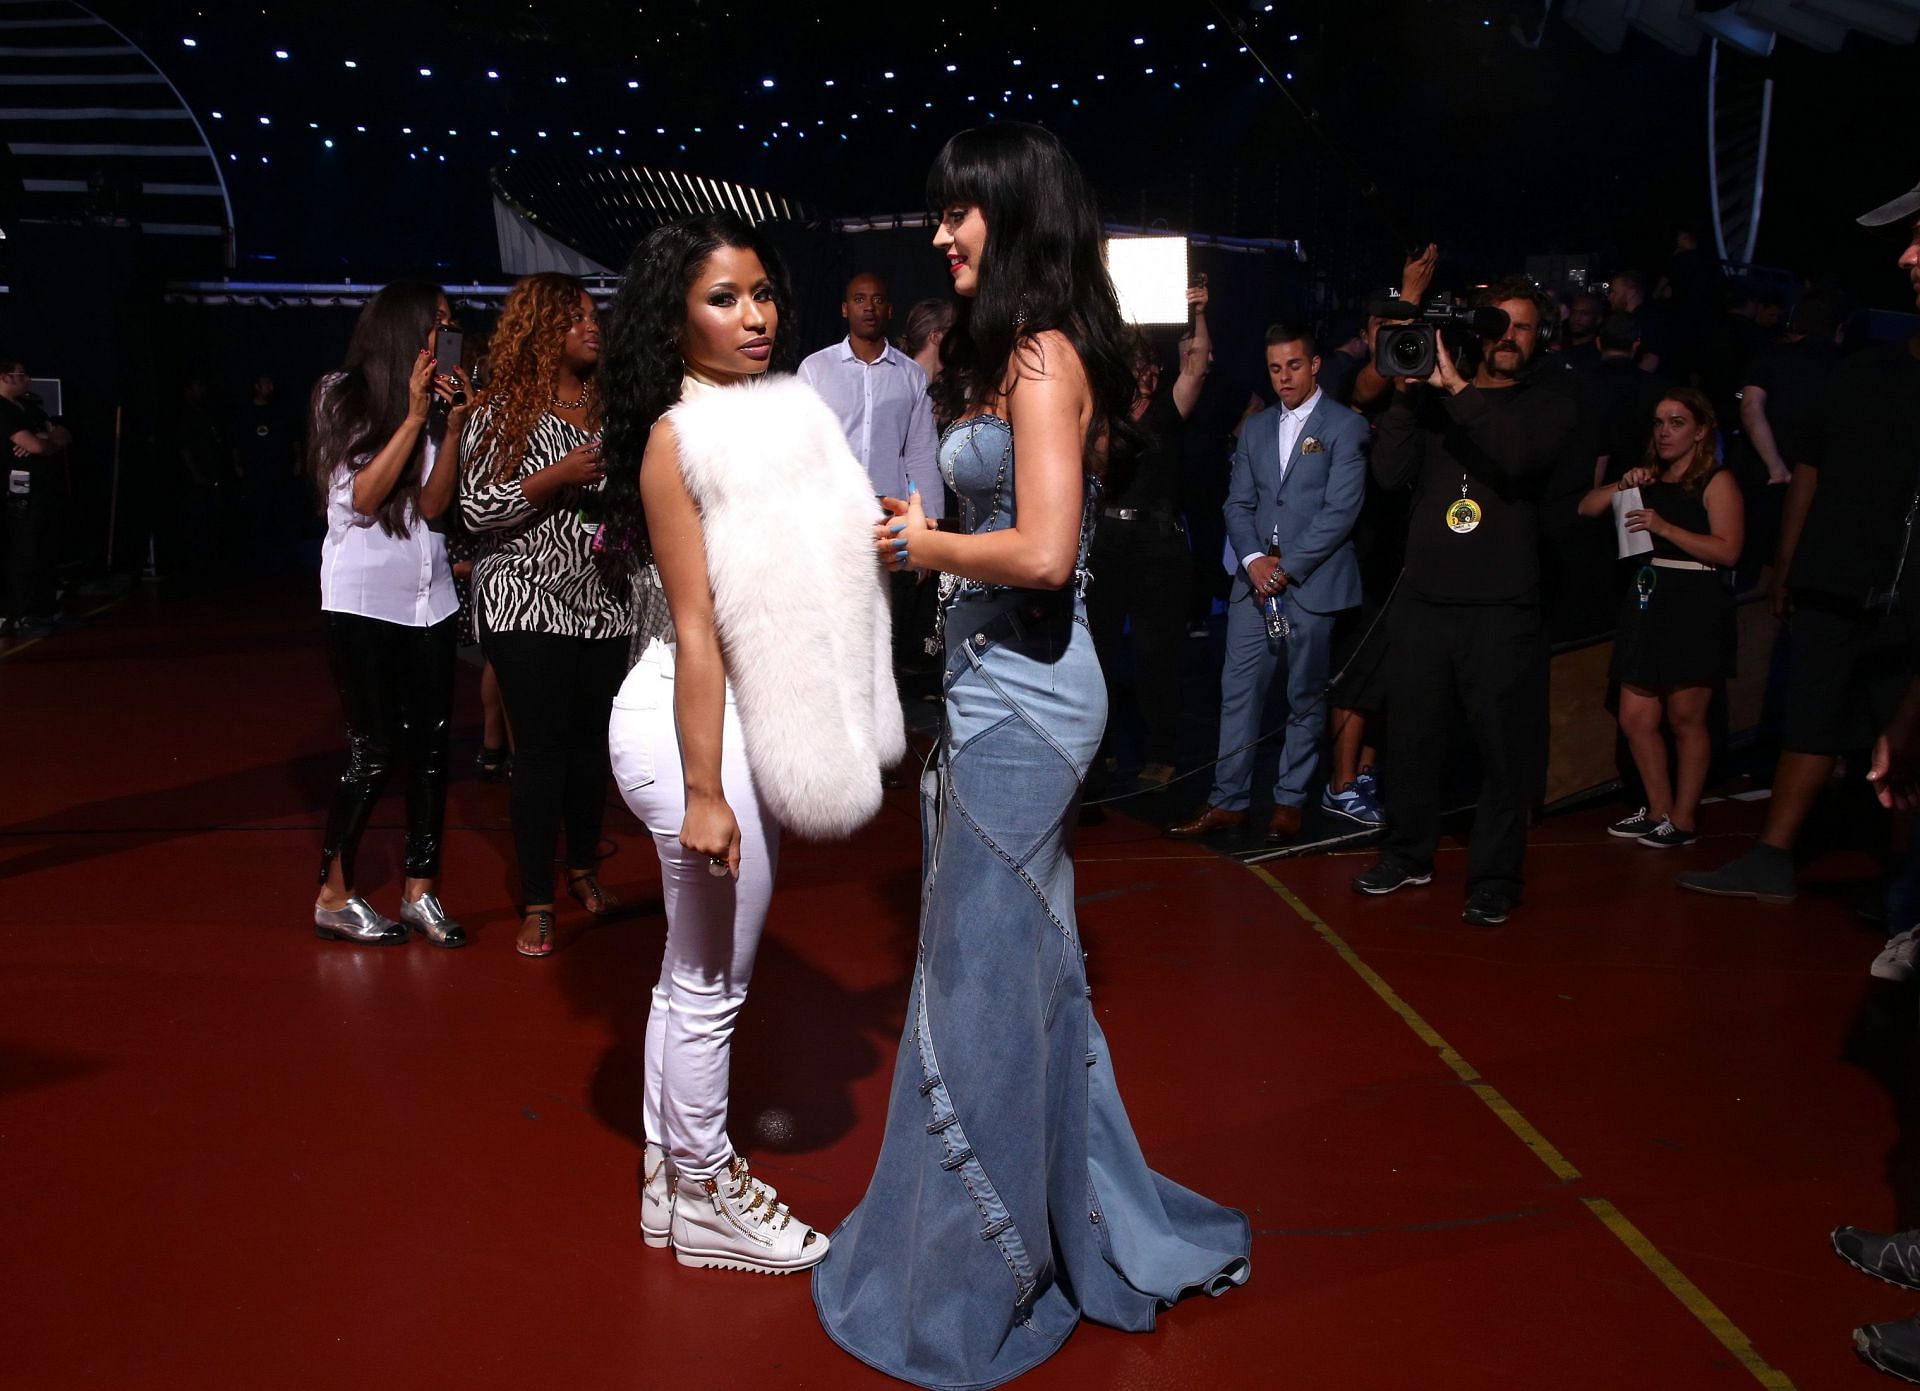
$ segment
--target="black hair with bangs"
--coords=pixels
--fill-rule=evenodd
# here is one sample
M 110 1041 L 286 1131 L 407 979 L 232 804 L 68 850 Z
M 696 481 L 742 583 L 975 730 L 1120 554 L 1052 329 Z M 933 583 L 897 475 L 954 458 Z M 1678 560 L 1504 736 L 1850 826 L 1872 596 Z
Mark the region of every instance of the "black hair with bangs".
M 1128 326 L 1124 323 L 1103 254 L 1103 231 L 1096 198 L 1083 173 L 1055 135 L 1041 127 L 1012 121 L 956 133 L 945 145 L 929 173 L 926 198 L 937 219 L 959 208 L 977 205 L 987 226 L 986 244 L 978 259 L 976 295 L 959 298 L 954 324 L 941 343 L 941 372 L 933 386 L 943 417 L 952 419 L 979 409 L 1001 395 L 1015 351 L 1025 341 L 1049 329 L 1063 333 L 1078 354 L 1094 395 L 1094 408 L 1084 449 L 1087 470 L 1105 479 L 1110 459 L 1123 462 L 1138 451 L 1139 435 L 1128 410 L 1136 392 Z

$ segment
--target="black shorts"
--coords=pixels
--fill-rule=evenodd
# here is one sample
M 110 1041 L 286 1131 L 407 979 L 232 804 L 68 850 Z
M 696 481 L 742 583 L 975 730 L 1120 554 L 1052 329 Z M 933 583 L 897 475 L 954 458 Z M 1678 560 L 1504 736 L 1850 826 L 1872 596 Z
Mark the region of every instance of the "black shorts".
M 1832 755 L 1868 748 L 1888 722 L 1914 670 L 1915 615 L 1903 609 L 1887 614 L 1828 596 L 1797 593 L 1789 628 L 1791 646 L 1786 683 L 1784 749 L 1795 752 Z
M 1382 607 L 1368 600 L 1359 608 L 1347 610 L 1337 616 L 1331 654 L 1332 683 L 1329 703 L 1334 707 L 1373 713 L 1384 711 L 1387 704 L 1387 623 L 1381 621 Z

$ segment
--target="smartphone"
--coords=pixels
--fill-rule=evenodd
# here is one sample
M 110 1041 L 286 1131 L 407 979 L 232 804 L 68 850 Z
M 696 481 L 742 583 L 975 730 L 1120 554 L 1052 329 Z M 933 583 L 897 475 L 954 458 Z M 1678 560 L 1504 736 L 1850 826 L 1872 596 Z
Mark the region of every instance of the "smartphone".
M 455 372 L 461 365 L 463 353 L 463 333 L 456 329 L 441 327 L 437 334 L 435 373 L 437 377 L 453 381 Z

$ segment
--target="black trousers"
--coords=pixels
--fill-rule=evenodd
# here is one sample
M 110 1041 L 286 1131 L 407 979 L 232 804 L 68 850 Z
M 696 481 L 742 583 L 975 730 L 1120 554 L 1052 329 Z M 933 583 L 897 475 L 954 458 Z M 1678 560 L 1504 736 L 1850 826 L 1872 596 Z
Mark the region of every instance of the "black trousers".
M 1170 764 L 1175 763 L 1180 683 L 1191 560 L 1187 537 L 1179 521 L 1171 516 L 1101 517 L 1089 554 L 1092 581 L 1087 594 L 1088 623 L 1108 686 L 1108 742 L 1117 724 L 1122 694 L 1115 681 L 1129 620 L 1133 691 L 1145 727 L 1144 762 Z
M 928 650 L 935 628 L 939 576 L 930 574 L 923 576 L 910 572 L 899 572 L 890 576 L 889 593 L 892 629 L 893 663 L 896 669 L 923 668 L 938 665 L 939 658 Z
M 30 468 L 27 461 L 14 460 L 8 472 L 9 489 L 6 495 L 6 615 L 14 621 L 51 616 L 55 608 L 56 573 L 57 505 L 52 489 L 56 481 L 50 468 Z M 26 491 L 12 492 L 16 476 L 25 484 Z
M 1462 718 L 1478 749 L 1482 778 L 1469 846 L 1467 877 L 1468 890 L 1482 885 L 1518 895 L 1530 808 L 1539 779 L 1540 735 L 1546 720 L 1540 613 L 1531 605 L 1435 604 L 1404 592 L 1395 598 L 1388 620 L 1388 744 L 1384 786 L 1388 831 L 1383 854 L 1408 869 L 1430 870 L 1437 843 L 1447 757 Z
M 349 760 L 332 797 L 318 877 L 323 884 L 337 855 L 346 888 L 353 891 L 359 841 L 395 762 L 407 765 L 405 871 L 409 878 L 434 878 L 439 874 L 445 812 L 457 623 L 452 617 L 430 627 L 414 627 L 351 614 L 326 612 L 325 619 L 329 663 L 348 727 Z
M 495 671 L 515 740 L 510 805 L 524 904 L 555 902 L 552 868 L 557 833 L 564 824 L 567 866 L 586 871 L 597 866 L 609 768 L 608 733 L 611 703 L 627 672 L 628 638 L 589 639 L 526 631 L 498 632 L 482 628 L 482 646 Z

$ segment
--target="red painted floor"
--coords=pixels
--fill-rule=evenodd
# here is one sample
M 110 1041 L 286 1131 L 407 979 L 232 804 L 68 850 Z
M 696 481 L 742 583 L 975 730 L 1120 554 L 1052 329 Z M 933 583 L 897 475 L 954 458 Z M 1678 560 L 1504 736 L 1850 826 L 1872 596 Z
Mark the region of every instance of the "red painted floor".
M 815 1325 L 805 1281 L 684 1270 L 638 1241 L 638 1049 L 663 931 L 650 846 L 623 810 L 610 815 L 608 880 L 636 909 L 626 921 L 578 929 L 546 963 L 516 957 L 504 790 L 467 777 L 478 721 L 468 668 L 444 897 L 477 938 L 466 952 L 319 943 L 307 928 L 321 803 L 340 750 L 309 597 L 278 592 L 125 605 L 84 628 L 0 656 L 0 1160 L 7 1178 L 0 1297 L 3 1381 L 22 1388 L 877 1387 L 889 1384 L 836 1351 Z M 1115 815 L 1082 835 L 1082 919 L 1101 1016 L 1146 1153 L 1163 1171 L 1249 1211 L 1256 1230 L 1253 1282 L 1222 1300 L 1184 1303 L 1144 1337 L 1088 1326 L 1023 1385 L 1040 1388 L 1735 1388 L 1761 1384 L 1581 1201 L 1606 1198 L 1739 1329 L 1785 1386 L 1889 1385 L 1850 1357 L 1854 1323 L 1920 1314 L 1920 1299 L 1849 1271 L 1826 1248 L 1829 1227 L 1915 1215 L 1899 1141 L 1915 1014 L 1911 995 L 1868 988 L 1874 931 L 1851 918 L 1836 879 L 1785 910 L 1683 896 L 1669 875 L 1724 854 L 1755 809 L 1719 806 L 1701 849 L 1665 855 L 1607 839 L 1599 811 L 1551 820 L 1535 834 L 1529 901 L 1505 930 L 1476 932 L 1458 922 L 1460 850 L 1448 847 L 1434 887 L 1369 901 L 1348 892 L 1353 856 L 1284 863 L 1277 874 L 1581 1173 L 1558 1179 L 1334 949 L 1248 869 Z M 876 1146 L 912 947 L 917 838 L 908 793 L 894 792 L 879 823 L 849 845 L 791 844 L 736 1057 L 734 1133 L 803 1216 L 830 1228 L 862 1193 Z M 398 889 L 397 799 L 362 854 L 365 886 L 390 911 Z M 1866 866 L 1857 854 L 1824 862 L 1830 880 Z

